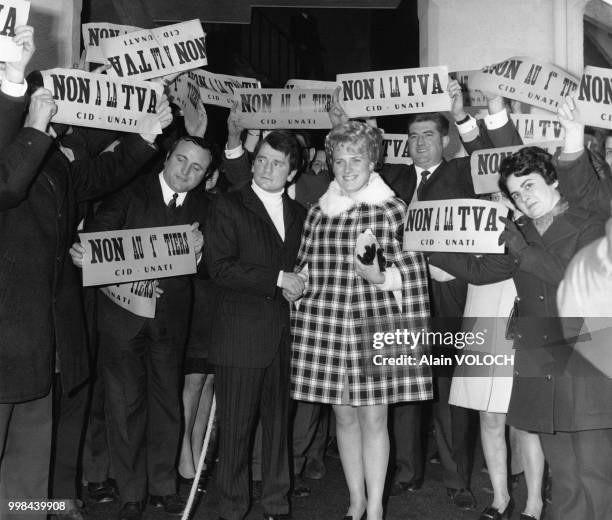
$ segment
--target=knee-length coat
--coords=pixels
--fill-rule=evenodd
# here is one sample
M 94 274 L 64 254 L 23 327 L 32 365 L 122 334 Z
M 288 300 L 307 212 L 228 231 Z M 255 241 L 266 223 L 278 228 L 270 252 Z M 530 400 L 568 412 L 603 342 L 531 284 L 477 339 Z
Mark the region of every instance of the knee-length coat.
M 372 358 L 377 354 L 381 356 L 407 354 L 419 359 L 426 350 L 422 345 L 412 349 L 408 346 L 373 348 L 372 333 L 393 331 L 397 328 L 418 331 L 425 327 L 430 314 L 425 258 L 419 253 L 402 251 L 403 225 L 407 207 L 392 191 L 376 173 L 372 173 L 368 184 L 353 198 L 344 195 L 335 181 L 308 214 L 303 232 L 296 270 L 301 271 L 307 267 L 308 281 L 305 293 L 297 309 L 292 310 L 292 352 L 291 369 L 292 395 L 293 399 L 337 404 L 368 405 L 432 399 L 431 375 L 428 366 L 379 367 Z M 393 291 L 382 289 L 355 274 L 354 255 L 357 237 L 367 229 L 371 229 L 386 257 L 386 269 L 395 267 L 401 276 L 401 297 L 396 300 Z M 342 399 L 348 389 L 348 402 Z

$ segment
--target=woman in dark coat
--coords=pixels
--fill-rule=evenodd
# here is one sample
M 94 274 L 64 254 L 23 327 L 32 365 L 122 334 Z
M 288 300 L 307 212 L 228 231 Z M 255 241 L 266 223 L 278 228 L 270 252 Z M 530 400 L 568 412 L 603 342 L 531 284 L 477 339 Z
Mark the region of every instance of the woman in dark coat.
M 577 486 L 568 485 L 567 475 L 581 472 L 581 466 L 569 453 L 559 451 L 561 432 L 572 431 L 575 427 L 568 411 L 575 408 L 572 384 L 566 376 L 566 367 L 575 337 L 580 329 L 580 323 L 560 320 L 556 302 L 556 292 L 565 270 L 575 253 L 603 233 L 603 222 L 587 210 L 571 206 L 560 196 L 556 172 L 549 154 L 537 147 L 527 147 L 505 159 L 500 169 L 500 186 L 524 215 L 515 222 L 502 218 L 506 227 L 500 238 L 508 247 L 508 254 L 477 257 L 459 254 L 431 255 L 430 263 L 473 284 L 487 284 L 513 277 L 517 290 L 514 336 L 515 360 L 514 382 L 507 418 L 508 423 L 521 429 L 540 433 L 545 456 L 550 465 L 554 480 L 552 520 L 572 518 L 597 518 L 588 513 L 585 500 L 575 498 L 585 492 Z M 570 160 L 572 168 L 579 170 L 590 167 L 584 151 L 568 150 L 566 141 L 566 154 L 561 159 Z M 540 512 L 521 515 L 524 520 L 539 519 Z

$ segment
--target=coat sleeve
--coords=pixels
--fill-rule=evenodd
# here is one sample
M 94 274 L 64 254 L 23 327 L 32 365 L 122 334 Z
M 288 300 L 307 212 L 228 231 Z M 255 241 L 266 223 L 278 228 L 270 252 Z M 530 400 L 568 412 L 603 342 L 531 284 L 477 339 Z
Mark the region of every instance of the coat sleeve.
M 231 191 L 237 190 L 250 183 L 253 177 L 251 170 L 251 160 L 248 152 L 245 150 L 243 154 L 239 157 L 234 159 L 228 159 L 223 154 L 222 169 L 224 172 L 227 180 L 231 185 Z
M 391 208 L 387 215 L 390 233 L 390 243 L 385 252 L 387 256 L 387 264 L 398 268 L 402 278 L 402 298 L 404 302 L 404 314 L 410 318 L 425 319 L 430 317 L 428 278 L 427 266 L 424 255 L 419 252 L 403 251 L 403 243 L 404 223 L 407 207 L 403 202 L 398 201 L 397 206 Z
M 266 265 L 248 262 L 241 258 L 241 248 L 246 247 L 241 241 L 240 233 L 238 229 L 237 212 L 235 206 L 238 203 L 227 196 L 221 195 L 216 198 L 211 216 L 204 226 L 204 256 L 210 276 L 217 285 L 238 291 L 271 298 L 275 296 L 277 289 L 278 270 Z
M 21 128 L 25 106 L 25 97 L 12 97 L 0 92 L 0 114 L 2 114 L 2 123 L 0 127 L 0 178 L 0 210 L 6 210 L 16 207 L 27 197 L 29 189 L 39 171 L 40 164 L 45 156 L 52 141 L 50 137 L 43 133 L 32 128 Z
M 143 139 L 138 134 L 131 134 L 123 137 L 118 145 L 111 151 L 106 151 L 91 159 L 78 160 L 70 163 L 70 173 L 72 177 L 77 200 L 81 202 L 100 197 L 119 189 L 136 176 L 148 160 L 152 159 L 157 152 L 157 148 Z
M 456 277 L 475 285 L 484 285 L 501 281 L 511 278 L 515 266 L 513 258 L 508 255 L 495 255 L 491 254 L 485 255 L 479 257 L 463 253 L 434 253 L 429 256 L 429 263 L 440 268 Z

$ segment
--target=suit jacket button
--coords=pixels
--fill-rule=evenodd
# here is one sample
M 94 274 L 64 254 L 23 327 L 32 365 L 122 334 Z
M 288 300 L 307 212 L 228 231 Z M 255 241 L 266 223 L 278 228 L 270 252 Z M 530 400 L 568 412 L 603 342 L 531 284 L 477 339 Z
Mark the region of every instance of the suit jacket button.
M 517 303 L 521 301 L 521 298 L 517 296 L 516 298 L 515 296 L 515 302 L 517 302 Z
M 522 335 L 520 333 L 516 335 L 516 337 L 518 340 L 522 339 Z
M 549 335 L 545 334 L 541 337 L 543 337 L 543 340 L 548 340 L 548 336 Z
M 540 301 L 544 301 L 544 296 L 542 295 L 538 295 L 537 298 Z
M 552 375 L 548 374 L 546 376 L 546 380 L 549 381 L 553 380 L 552 379 Z
M 519 374 L 519 373 L 516 369 L 514 372 L 515 377 L 516 376 L 520 375 Z
M 265 296 L 266 301 L 267 300 L 271 300 L 273 298 L 269 296 Z

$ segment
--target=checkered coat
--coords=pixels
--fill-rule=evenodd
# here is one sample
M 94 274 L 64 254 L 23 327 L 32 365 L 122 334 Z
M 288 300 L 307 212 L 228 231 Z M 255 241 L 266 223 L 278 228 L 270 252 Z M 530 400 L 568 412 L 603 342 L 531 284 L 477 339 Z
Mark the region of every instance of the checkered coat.
M 430 315 L 426 263 L 421 253 L 402 251 L 403 223 L 407 208 L 376 173 L 372 173 L 368 185 L 358 193 L 355 200 L 343 195 L 335 181 L 308 214 L 303 232 L 296 271 L 308 270 L 308 282 L 305 293 L 297 309 L 292 310 L 292 351 L 291 368 L 292 398 L 299 400 L 360 406 L 432 399 L 432 385 L 428 366 L 376 366 L 373 361 L 373 355 L 392 356 L 408 353 L 418 359 L 426 350 L 420 346 L 412 350 L 407 345 L 385 346 L 379 350 L 373 348 L 373 333 L 394 331 L 398 328 L 419 331 L 425 327 Z M 385 254 L 387 270 L 394 265 L 401 275 L 401 297 L 398 301 L 391 290 L 383 290 L 358 276 L 354 269 L 354 254 L 357 237 L 370 228 Z M 348 403 L 341 398 L 348 383 Z

